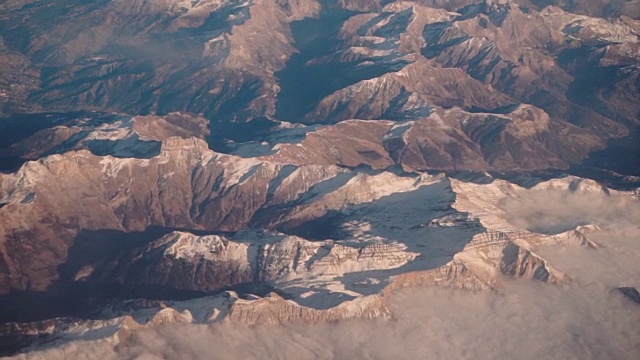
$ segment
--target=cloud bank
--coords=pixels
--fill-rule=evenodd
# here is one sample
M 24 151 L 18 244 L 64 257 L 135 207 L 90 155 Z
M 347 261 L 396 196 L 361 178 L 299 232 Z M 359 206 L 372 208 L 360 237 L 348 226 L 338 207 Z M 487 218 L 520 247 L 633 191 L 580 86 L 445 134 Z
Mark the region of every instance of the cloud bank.
M 627 196 L 611 195 L 601 192 L 591 191 L 587 192 L 553 189 L 551 190 L 533 190 L 527 191 L 517 197 L 507 197 L 500 202 L 500 206 L 506 211 L 508 221 L 520 227 L 536 232 L 548 234 L 554 234 L 573 229 L 578 226 L 592 224 L 607 227 L 634 227 L 638 230 L 638 219 L 640 219 L 640 205 L 637 199 L 633 199 Z
M 397 321 L 352 321 L 330 324 L 271 327 L 249 327 L 232 324 L 174 326 L 139 332 L 123 343 L 115 347 L 108 343 L 75 343 L 32 356 L 34 359 L 109 358 L 150 360 L 161 359 L 385 359 L 409 358 L 430 359 L 496 359 L 501 358 L 534 359 L 636 359 L 640 349 L 640 307 L 604 286 L 590 286 L 586 288 L 563 288 L 528 282 L 510 282 L 498 293 L 472 293 L 460 290 L 442 289 L 416 289 L 400 293 L 392 300 L 392 307 L 398 317 Z

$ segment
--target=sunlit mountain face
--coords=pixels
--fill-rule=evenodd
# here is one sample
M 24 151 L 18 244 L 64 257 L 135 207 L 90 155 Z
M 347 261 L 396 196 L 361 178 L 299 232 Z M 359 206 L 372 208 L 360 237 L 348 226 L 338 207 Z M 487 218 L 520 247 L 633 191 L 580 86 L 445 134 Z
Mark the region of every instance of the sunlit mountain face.
M 121 358 L 132 359 L 385 359 L 412 358 L 497 359 L 637 359 L 640 352 L 640 224 L 640 2 L 636 0 L 424 0 L 402 1 L 374 0 L 7 0 L 0 3 L 0 355 L 29 359 Z

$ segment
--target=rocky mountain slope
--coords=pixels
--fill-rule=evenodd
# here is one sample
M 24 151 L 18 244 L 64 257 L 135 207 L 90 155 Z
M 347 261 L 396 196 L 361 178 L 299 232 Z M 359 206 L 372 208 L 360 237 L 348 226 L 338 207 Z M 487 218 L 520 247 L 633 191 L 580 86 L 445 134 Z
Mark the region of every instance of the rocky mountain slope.
M 350 119 L 391 120 L 408 131 L 415 122 L 429 124 L 416 136 L 406 135 L 407 145 L 396 139 L 403 131 L 394 132 L 391 140 L 380 139 L 401 165 L 422 170 L 476 169 L 503 171 L 518 164 L 518 169 L 566 168 L 605 146 L 608 139 L 625 136 L 637 129 L 640 98 L 637 84 L 639 27 L 633 1 L 599 6 L 560 2 L 494 1 L 433 2 L 411 1 L 244 1 L 85 3 L 74 6 L 58 2 L 6 3 L 2 16 L 3 53 L 7 61 L 3 73 L 4 114 L 11 116 L 20 112 L 94 110 L 134 114 L 166 114 L 180 110 L 200 114 L 212 120 L 209 141 L 218 150 L 228 149 L 228 141 L 246 141 L 246 132 L 259 136 L 282 120 L 296 123 L 331 124 Z M 457 114 L 439 122 L 436 118 L 449 110 Z M 410 160 L 397 158 L 405 149 Z
M 95 249 L 96 244 L 85 244 L 82 253 L 70 249 L 64 266 L 67 282 L 80 286 L 93 285 L 103 289 L 118 289 L 121 297 L 162 295 L 165 300 L 171 292 L 158 293 L 158 289 L 174 289 L 174 294 L 192 291 L 212 292 L 228 289 L 220 294 L 191 300 L 172 300 L 137 302 L 116 301 L 107 306 L 100 304 L 91 321 L 67 319 L 37 323 L 10 323 L 3 329 L 5 336 L 19 334 L 24 339 L 48 334 L 64 342 L 76 338 L 111 338 L 122 342 L 135 329 L 177 322 L 197 323 L 230 322 L 273 324 L 306 321 L 332 321 L 354 317 L 394 317 L 385 304 L 399 289 L 418 286 L 442 286 L 476 290 L 500 291 L 502 282 L 510 278 L 535 280 L 551 284 L 572 284 L 572 278 L 562 271 L 563 263 L 554 264 L 539 253 L 539 249 L 563 249 L 576 254 L 598 250 L 601 236 L 610 237 L 611 225 L 574 225 L 570 222 L 549 230 L 521 225 L 512 218 L 509 202 L 553 191 L 559 196 L 573 196 L 624 202 L 620 209 L 638 211 L 637 194 L 607 189 L 592 181 L 571 177 L 543 182 L 529 189 L 500 180 L 486 178 L 482 181 L 471 182 L 438 176 L 401 178 L 389 172 L 375 175 L 358 175 L 357 186 L 371 189 L 360 193 L 361 197 L 344 199 L 352 185 L 347 182 L 295 207 L 284 219 L 297 219 L 318 206 L 322 209 L 309 224 L 286 231 L 251 229 L 220 235 L 197 235 L 183 231 L 173 231 L 148 242 L 113 249 L 118 240 L 117 232 L 110 238 L 112 249 Z M 10 204 L 2 208 L 27 207 L 35 204 Z M 385 177 L 385 187 L 375 188 L 380 177 Z M 100 251 L 99 256 L 92 258 L 90 251 Z M 389 184 L 397 186 L 389 195 Z

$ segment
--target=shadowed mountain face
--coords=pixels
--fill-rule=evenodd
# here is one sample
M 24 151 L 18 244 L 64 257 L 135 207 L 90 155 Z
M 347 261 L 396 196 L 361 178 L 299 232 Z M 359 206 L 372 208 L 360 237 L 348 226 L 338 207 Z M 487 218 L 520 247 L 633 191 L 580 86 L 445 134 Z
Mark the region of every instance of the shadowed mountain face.
M 339 320 L 356 317 L 393 317 L 384 299 L 407 286 L 445 286 L 476 290 L 499 289 L 502 282 L 523 278 L 549 284 L 571 284 L 571 277 L 540 247 L 557 246 L 600 251 L 598 241 L 610 235 L 622 214 L 636 214 L 640 177 L 640 5 L 639 1 L 445 0 L 131 0 L 78 1 L 12 0 L 0 3 L 0 309 L 0 346 L 15 351 L 29 342 L 45 338 L 126 337 L 135 329 L 173 322 L 211 323 L 225 319 L 249 324 Z M 549 193 L 577 206 L 550 205 L 551 216 L 518 203 Z M 529 225 L 537 219 L 561 218 L 567 211 L 585 216 L 550 227 L 548 223 Z M 595 203 L 613 214 L 600 222 L 585 211 Z M 635 283 L 606 283 L 611 288 L 639 288 Z

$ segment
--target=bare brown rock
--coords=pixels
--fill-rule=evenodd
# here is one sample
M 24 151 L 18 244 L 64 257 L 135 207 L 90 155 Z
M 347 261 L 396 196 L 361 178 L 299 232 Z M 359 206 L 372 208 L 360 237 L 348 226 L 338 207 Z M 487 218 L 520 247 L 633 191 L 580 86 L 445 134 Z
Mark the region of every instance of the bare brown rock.
M 342 122 L 334 126 L 324 127 L 306 134 L 305 139 L 298 143 L 279 144 L 274 154 L 263 157 L 272 161 L 299 165 L 308 164 L 340 165 L 350 167 L 356 167 L 360 165 L 368 165 L 375 169 L 383 169 L 391 166 L 393 162 L 383 145 L 381 140 L 393 124 L 388 121 L 369 121 L 352 120 Z
M 321 310 L 303 307 L 295 303 L 283 299 L 277 295 L 272 293 L 268 297 L 255 301 L 246 302 L 241 300 L 236 301 L 230 309 L 229 319 L 247 324 L 276 324 L 298 322 L 305 323 L 323 321 L 337 321 L 352 318 L 376 318 L 385 317 L 389 318 L 392 316 L 382 297 L 373 295 L 375 296 L 364 297 L 350 302 L 346 302 L 329 309 Z

